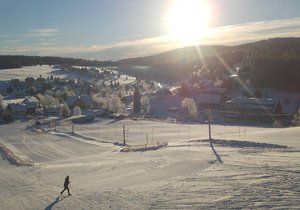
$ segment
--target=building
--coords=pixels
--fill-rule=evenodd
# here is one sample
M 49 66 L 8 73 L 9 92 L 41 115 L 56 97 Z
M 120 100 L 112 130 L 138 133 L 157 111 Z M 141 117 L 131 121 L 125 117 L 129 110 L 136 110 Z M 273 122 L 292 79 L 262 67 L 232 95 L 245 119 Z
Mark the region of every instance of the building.
M 242 97 L 238 97 L 225 102 L 225 107 L 227 117 L 228 116 L 238 116 L 242 115 L 246 116 L 250 115 L 257 116 L 271 116 L 274 114 L 281 114 L 282 112 L 282 107 L 279 101 L 269 98 L 254 98 Z
M 28 98 L 27 98 L 22 101 L 22 104 L 25 104 L 26 106 L 27 111 L 25 112 L 28 114 L 35 114 L 36 112 L 36 110 L 39 106 L 39 102 L 36 98 L 32 97 Z
M 7 110 L 13 115 L 26 115 L 27 111 L 27 108 L 25 104 L 19 103 L 12 103 L 7 105 Z
M 220 94 L 213 94 L 201 93 L 203 94 L 199 94 L 192 96 L 192 97 L 196 103 L 198 108 L 199 109 L 214 108 L 218 108 L 223 104 L 225 99 L 224 95 Z

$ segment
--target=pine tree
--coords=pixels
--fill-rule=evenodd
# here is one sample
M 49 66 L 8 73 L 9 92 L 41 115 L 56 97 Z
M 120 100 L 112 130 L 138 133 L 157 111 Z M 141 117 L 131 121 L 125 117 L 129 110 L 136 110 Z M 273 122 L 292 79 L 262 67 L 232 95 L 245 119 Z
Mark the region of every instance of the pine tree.
M 139 114 L 141 110 L 141 93 L 139 88 L 137 87 L 135 87 L 133 98 L 133 109 L 134 113 Z

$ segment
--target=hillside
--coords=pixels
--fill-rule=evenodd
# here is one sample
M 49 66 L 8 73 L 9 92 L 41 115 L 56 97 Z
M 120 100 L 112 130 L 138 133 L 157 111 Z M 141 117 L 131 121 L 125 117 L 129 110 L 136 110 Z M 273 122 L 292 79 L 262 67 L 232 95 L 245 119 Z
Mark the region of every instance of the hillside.
M 254 85 L 260 87 L 271 87 L 275 89 L 282 90 L 295 91 L 300 92 L 300 38 L 276 38 L 235 46 L 208 45 L 195 47 L 191 46 L 151 56 L 125 59 L 119 61 L 120 70 L 137 76 L 166 81 L 176 81 L 185 76 L 189 73 L 202 67 L 206 67 L 206 75 L 212 79 L 222 78 L 226 75 L 231 74 L 229 70 L 233 68 L 234 64 L 241 63 L 243 67 L 240 72 L 240 76 L 245 79 L 249 78 Z M 134 66 L 143 66 L 144 72 Z

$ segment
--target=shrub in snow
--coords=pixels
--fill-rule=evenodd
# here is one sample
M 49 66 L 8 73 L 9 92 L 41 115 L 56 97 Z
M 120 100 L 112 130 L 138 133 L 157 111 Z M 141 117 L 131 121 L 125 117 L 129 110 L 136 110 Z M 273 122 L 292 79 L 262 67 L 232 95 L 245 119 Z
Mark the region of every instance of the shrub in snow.
M 66 118 L 70 116 L 70 110 L 67 104 L 64 104 L 60 109 L 60 115 L 62 118 Z
M 81 108 L 79 106 L 75 106 L 73 109 L 73 116 L 76 116 L 81 115 Z
M 197 108 L 196 104 L 194 100 L 190 98 L 186 98 L 182 100 L 182 108 L 184 112 L 187 116 L 189 119 L 194 120 L 197 118 L 198 114 Z

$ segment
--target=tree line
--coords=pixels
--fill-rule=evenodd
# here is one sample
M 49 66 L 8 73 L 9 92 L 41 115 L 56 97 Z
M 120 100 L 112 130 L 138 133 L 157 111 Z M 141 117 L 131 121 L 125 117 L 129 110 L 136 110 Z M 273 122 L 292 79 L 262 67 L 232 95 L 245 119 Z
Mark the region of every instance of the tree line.
M 85 66 L 99 66 L 99 67 L 115 65 L 113 61 L 99 61 L 95 60 L 79 59 L 72 58 L 54 57 L 31 56 L 19 55 L 0 55 L 0 69 L 20 68 L 21 67 L 25 66 L 40 65 L 64 65 Z

